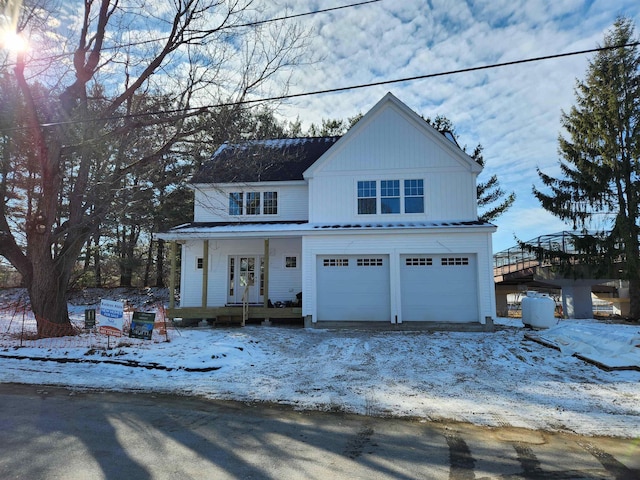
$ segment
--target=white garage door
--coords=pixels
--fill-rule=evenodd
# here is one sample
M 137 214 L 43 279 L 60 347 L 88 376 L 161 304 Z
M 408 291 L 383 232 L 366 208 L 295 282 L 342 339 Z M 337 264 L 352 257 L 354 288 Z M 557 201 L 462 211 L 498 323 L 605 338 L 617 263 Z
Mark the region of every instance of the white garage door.
M 317 283 L 318 321 L 390 321 L 390 305 L 389 260 L 388 255 L 330 255 L 332 256 L 317 256 Z
M 403 321 L 467 322 L 478 322 L 477 264 L 475 255 L 457 255 L 402 255 L 400 259 L 401 263 L 401 293 L 402 315 Z

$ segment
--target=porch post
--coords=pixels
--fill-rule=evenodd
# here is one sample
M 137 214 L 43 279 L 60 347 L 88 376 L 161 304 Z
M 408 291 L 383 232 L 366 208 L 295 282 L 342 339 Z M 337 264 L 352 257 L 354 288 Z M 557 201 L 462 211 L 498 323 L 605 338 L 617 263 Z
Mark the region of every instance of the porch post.
M 267 237 L 264 241 L 264 274 L 263 305 L 266 309 L 268 307 L 269 293 L 269 240 Z
M 175 240 L 171 242 L 170 262 L 169 295 L 169 308 L 172 309 L 175 307 L 175 293 L 176 275 L 176 271 L 177 243 Z
M 203 263 L 202 286 L 202 300 L 201 305 L 203 308 L 207 307 L 208 285 L 208 274 L 209 252 L 209 240 L 203 240 Z

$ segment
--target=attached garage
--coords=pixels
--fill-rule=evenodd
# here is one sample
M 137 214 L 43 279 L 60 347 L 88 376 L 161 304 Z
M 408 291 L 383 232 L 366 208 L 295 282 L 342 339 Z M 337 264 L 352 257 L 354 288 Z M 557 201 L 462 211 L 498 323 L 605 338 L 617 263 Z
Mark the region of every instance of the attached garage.
M 391 322 L 389 255 L 317 255 L 317 315 L 319 321 L 382 321 Z
M 477 260 L 474 254 L 450 255 L 400 255 L 400 266 L 401 309 L 403 322 L 418 321 L 443 322 L 456 322 L 460 323 L 477 322 L 479 316 L 478 309 Z

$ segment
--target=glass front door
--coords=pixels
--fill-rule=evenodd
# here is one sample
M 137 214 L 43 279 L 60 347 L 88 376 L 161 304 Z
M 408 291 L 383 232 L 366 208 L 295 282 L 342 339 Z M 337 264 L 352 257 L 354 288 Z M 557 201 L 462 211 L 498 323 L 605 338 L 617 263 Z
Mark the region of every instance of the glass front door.
M 229 292 L 228 299 L 229 303 L 242 303 L 245 290 L 247 293 L 247 301 L 250 303 L 262 303 L 263 294 L 264 272 L 264 266 L 263 257 L 259 256 L 233 256 L 229 258 Z

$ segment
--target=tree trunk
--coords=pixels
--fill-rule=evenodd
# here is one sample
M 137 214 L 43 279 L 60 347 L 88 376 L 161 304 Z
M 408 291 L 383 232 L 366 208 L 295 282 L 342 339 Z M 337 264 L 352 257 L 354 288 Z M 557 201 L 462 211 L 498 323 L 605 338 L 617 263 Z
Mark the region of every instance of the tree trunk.
M 143 285 L 146 287 L 149 286 L 149 282 L 152 262 L 153 254 L 153 250 L 154 240 L 150 238 L 149 244 L 146 255 L 145 269 Z
M 630 239 L 627 244 L 626 252 L 626 269 L 628 273 L 629 283 L 629 295 L 630 299 L 629 312 L 629 317 L 635 320 L 640 320 L 640 270 L 639 251 L 640 251 L 637 239 L 637 228 L 633 227 L 631 229 Z
M 66 278 L 61 278 L 56 268 L 43 262 L 34 264 L 33 271 L 33 276 L 28 287 L 32 310 L 36 318 L 38 337 L 42 338 L 49 337 L 58 337 L 76 334 L 68 316 L 67 293 L 67 286 L 68 282 Z
M 93 256 L 94 269 L 95 283 L 95 287 L 99 288 L 102 287 L 101 266 L 101 255 L 99 245 L 100 237 L 100 233 L 96 233 L 93 238 L 93 242 L 94 246 L 92 250 Z
M 156 287 L 165 287 L 164 276 L 164 240 L 158 238 L 156 253 Z

